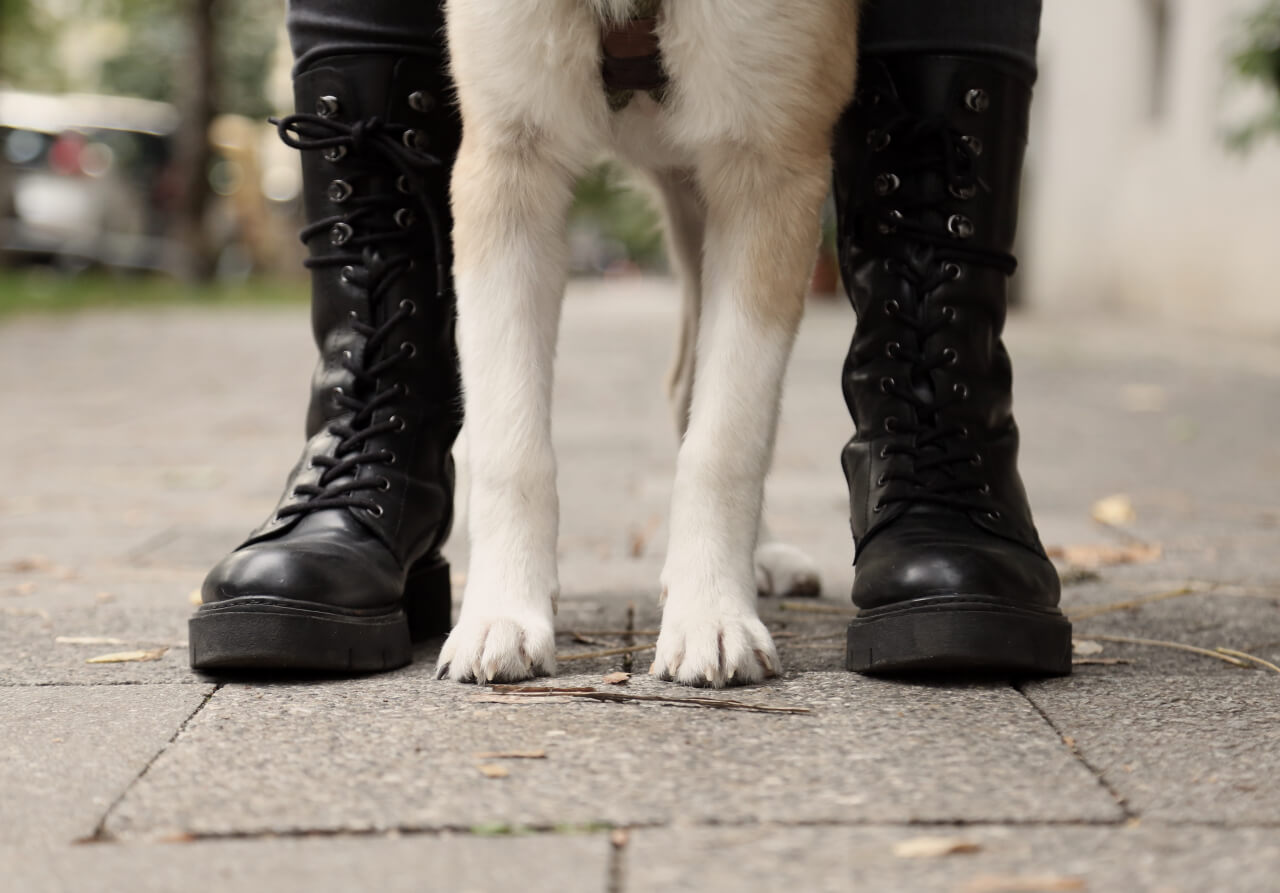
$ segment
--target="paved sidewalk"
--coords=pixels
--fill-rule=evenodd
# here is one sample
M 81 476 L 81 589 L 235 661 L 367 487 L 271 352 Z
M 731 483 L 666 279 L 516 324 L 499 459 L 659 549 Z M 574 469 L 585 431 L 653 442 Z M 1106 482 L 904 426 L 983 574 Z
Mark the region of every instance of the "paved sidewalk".
M 874 681 L 841 671 L 851 553 L 837 452 L 849 432 L 838 376 L 853 318 L 843 305 L 816 304 L 807 318 L 792 367 L 768 509 L 778 535 L 809 549 L 824 569 L 825 596 L 814 604 L 762 603 L 788 672 L 764 687 L 706 694 L 648 680 L 646 653 L 563 662 L 559 684 L 643 695 L 703 696 L 808 712 L 753 712 L 642 701 L 514 700 L 432 679 L 436 642 L 404 672 L 347 681 L 219 682 L 188 670 L 185 621 L 204 570 L 268 512 L 299 447 L 311 352 L 305 310 L 199 310 L 21 319 L 0 327 L 0 456 L 10 481 L 0 494 L 0 891 L 344 890 L 699 891 L 833 890 L 1277 890 L 1280 876 L 1280 674 L 1133 638 L 1240 652 L 1280 664 L 1280 343 L 1140 328 L 1135 321 L 1017 318 L 1010 324 L 1025 474 L 1045 544 L 1061 547 L 1081 661 L 1073 678 L 1024 684 Z M 562 656 L 651 641 L 675 443 L 661 389 L 673 338 L 675 295 L 666 283 L 575 284 L 565 312 L 556 414 L 562 488 Z M 1123 492 L 1137 517 L 1117 530 L 1090 520 L 1096 501 Z M 150 649 L 155 660 L 87 664 L 95 655 Z M 625 686 L 605 686 L 602 675 L 629 667 L 638 674 Z M 465 542 L 452 544 L 456 575 L 465 570 Z M 477 755 L 534 751 L 541 759 Z

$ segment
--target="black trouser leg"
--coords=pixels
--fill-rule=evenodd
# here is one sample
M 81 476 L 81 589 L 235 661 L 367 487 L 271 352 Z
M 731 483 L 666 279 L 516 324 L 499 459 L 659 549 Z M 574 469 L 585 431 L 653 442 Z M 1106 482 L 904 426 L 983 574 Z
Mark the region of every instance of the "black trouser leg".
M 290 0 L 287 16 L 287 28 L 298 71 L 304 69 L 318 59 L 332 55 L 385 52 L 399 54 L 437 54 L 445 46 L 443 5 L 432 0 Z
M 862 52 L 871 54 L 915 53 L 999 56 L 1026 68 L 1034 79 L 1042 0 L 867 0 L 863 8 L 860 41 Z

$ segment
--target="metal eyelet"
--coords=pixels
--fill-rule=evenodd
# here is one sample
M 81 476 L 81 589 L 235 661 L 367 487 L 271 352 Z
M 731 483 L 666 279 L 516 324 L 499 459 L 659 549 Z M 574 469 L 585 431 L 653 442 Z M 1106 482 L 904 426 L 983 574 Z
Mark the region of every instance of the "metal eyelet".
M 952 281 L 957 281 L 962 277 L 963 271 L 961 266 L 953 262 L 949 262 L 944 264 L 942 268 L 944 273 Z
M 416 217 L 410 209 L 406 208 L 399 208 L 394 215 L 394 222 L 402 229 L 409 229 L 415 225 L 416 221 Z
M 354 230 L 350 224 L 341 221 L 333 225 L 330 231 L 330 241 L 333 246 L 341 246 L 347 243 L 354 235 Z
M 874 185 L 875 192 L 880 196 L 887 196 L 893 194 L 900 188 L 901 182 L 899 177 L 891 173 L 881 173 L 875 178 Z
M 395 429 L 396 433 L 405 431 L 407 426 L 406 422 L 400 417 L 396 415 L 392 415 L 387 421 L 396 425 Z
M 899 313 L 901 309 L 900 303 L 895 299 L 889 299 L 884 305 L 886 314 L 891 315 L 895 315 Z
M 892 388 L 896 386 L 896 380 L 891 377 L 882 377 L 880 380 L 880 388 L 882 392 L 888 394 Z
M 345 146 L 334 146 L 327 149 L 323 152 L 323 157 L 327 162 L 336 163 L 346 157 L 348 151 Z
M 436 105 L 436 101 L 434 96 L 425 90 L 419 90 L 412 93 L 408 96 L 408 103 L 413 110 L 422 113 L 427 113 L 434 109 Z
M 429 140 L 424 132 L 411 128 L 404 131 L 402 138 L 403 144 L 408 148 L 421 151 L 427 147 Z
M 950 233 L 955 237 L 961 239 L 969 239 L 974 235 L 975 229 L 974 225 L 970 219 L 961 215 L 952 215 L 948 220 L 947 227 Z
M 955 366 L 958 362 L 958 353 L 955 349 L 947 347 L 942 352 L 942 356 L 947 366 Z
M 942 307 L 940 312 L 943 319 L 948 322 L 953 322 L 956 317 L 956 313 L 955 308 L 949 305 Z
M 882 512 L 884 508 L 884 504 L 877 502 L 873 507 L 873 512 L 878 514 Z
M 877 486 L 882 487 L 886 485 L 887 481 L 885 474 L 880 474 L 877 480 Z
M 356 274 L 356 270 L 354 266 L 343 266 L 340 272 L 340 277 L 343 282 L 354 285 L 356 282 L 355 278 Z M 356 317 L 355 311 L 350 311 L 348 316 Z
M 990 98 L 988 92 L 980 88 L 970 89 L 966 94 L 964 101 L 966 108 L 975 113 L 983 113 L 990 107 Z
M 959 430 L 958 435 L 960 439 L 964 440 L 968 440 L 970 435 L 969 428 L 962 426 Z
M 339 386 L 335 386 L 332 388 L 332 392 L 335 398 L 340 397 L 345 395 L 345 391 L 343 387 Z
M 873 129 L 868 132 L 867 137 L 867 143 L 875 152 L 879 152 L 888 148 L 892 140 L 891 135 L 883 130 Z
M 886 445 L 881 447 L 879 454 L 879 458 L 883 460 L 887 460 L 891 457 L 888 452 L 888 446 Z
M 883 425 L 885 431 L 889 433 L 897 433 L 897 418 L 890 416 L 885 419 Z
M 891 341 L 886 345 L 885 352 L 887 358 L 896 360 L 899 358 L 898 353 L 902 347 L 897 341 Z
M 352 362 L 354 358 L 351 350 L 342 350 L 341 355 L 346 362 Z
M 986 516 L 991 520 L 995 521 L 999 521 L 1002 517 L 1002 512 L 998 511 L 991 511 L 986 513 Z
M 336 179 L 329 184 L 327 191 L 327 196 L 331 203 L 340 204 L 346 201 L 352 194 L 354 190 L 350 183 L 344 180 Z
M 389 491 L 391 488 L 391 481 L 385 475 L 378 478 L 378 486 L 381 491 Z
M 407 313 L 411 317 L 416 314 L 416 306 L 415 302 L 409 299 L 404 299 L 399 303 L 399 308 Z
M 368 510 L 373 517 L 378 518 L 382 518 L 385 512 L 384 508 L 380 505 L 375 504 L 373 508 Z
M 397 464 L 398 459 L 397 454 L 393 451 L 387 451 L 387 458 L 383 464 L 389 466 L 393 466 Z
M 329 95 L 324 95 L 317 99 L 315 106 L 315 113 L 319 116 L 325 118 L 331 118 L 335 116 L 340 112 L 341 108 L 340 102 L 335 96 Z
M 406 341 L 400 345 L 400 351 L 405 355 L 407 359 L 413 359 L 417 354 L 417 347 L 411 343 Z
M 879 232 L 886 235 L 891 234 L 897 231 L 898 225 L 904 218 L 902 212 L 896 210 L 890 210 L 887 214 L 888 221 L 881 221 L 878 225 Z
M 399 192 L 403 194 L 412 194 L 412 189 L 409 178 L 404 175 L 399 175 L 396 180 L 396 187 Z
M 984 464 L 982 456 L 979 454 L 974 454 L 969 461 L 969 464 L 974 467 L 980 467 Z
M 955 198 L 963 201 L 973 199 L 977 194 L 977 187 L 971 184 L 962 187 L 958 187 L 953 184 L 948 187 L 949 194 Z
M 961 138 L 974 156 L 982 156 L 984 149 L 984 143 L 978 136 L 966 135 Z
M 955 383 L 953 386 L 953 392 L 957 395 L 959 400 L 964 401 L 968 399 L 969 395 L 969 388 L 964 383 Z
M 980 487 L 978 492 L 982 495 L 989 495 L 991 491 L 990 484 L 985 483 Z

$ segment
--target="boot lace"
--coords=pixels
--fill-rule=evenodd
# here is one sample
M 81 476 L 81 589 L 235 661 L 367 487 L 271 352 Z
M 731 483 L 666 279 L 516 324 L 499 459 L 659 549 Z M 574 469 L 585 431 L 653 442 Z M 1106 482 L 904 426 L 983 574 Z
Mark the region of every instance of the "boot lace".
M 954 306 L 937 306 L 936 291 L 963 276 L 962 264 L 975 264 L 1012 274 L 1017 265 L 1013 255 L 970 244 L 975 225 L 963 214 L 947 214 L 943 204 L 951 199 L 967 201 L 991 190 L 978 173 L 976 161 L 983 150 L 981 141 L 958 130 L 943 116 L 921 117 L 900 109 L 883 127 L 869 132 L 867 140 L 874 153 L 898 142 L 894 171 L 878 172 L 871 183 L 877 199 L 871 220 L 879 244 L 886 246 L 885 271 L 909 284 L 910 308 L 891 298 L 883 304 L 884 311 L 909 338 L 887 344 L 887 357 L 907 365 L 906 381 L 894 375 L 880 379 L 881 391 L 914 408 L 914 422 L 888 416 L 883 426 L 890 439 L 880 450 L 881 458 L 906 457 L 878 479 L 879 486 L 897 483 L 873 507 L 877 513 L 896 503 L 935 505 L 963 511 L 981 511 L 996 519 L 999 515 L 985 499 L 991 490 L 977 471 L 984 460 L 969 442 L 972 433 L 948 411 L 969 398 L 969 387 L 960 381 L 940 389 L 933 373 L 958 362 L 956 349 L 928 350 L 931 339 L 943 338 L 956 317 Z M 913 187 L 899 193 L 905 182 Z
M 345 250 L 303 261 L 308 269 L 340 267 L 343 280 L 367 294 L 370 319 L 377 319 L 376 309 L 399 278 L 414 266 L 413 249 L 421 225 L 416 210 L 422 210 L 434 244 L 436 296 L 443 299 L 448 284 L 441 222 L 426 189 L 426 174 L 442 162 L 413 145 L 417 131 L 375 117 L 350 123 L 322 115 L 301 113 L 273 120 L 285 145 L 301 151 L 324 151 L 328 160 L 346 159 L 347 178 L 332 184 L 330 198 L 343 204 L 345 212 L 311 222 L 299 232 L 304 244 L 326 231 L 332 244 Z M 324 470 L 314 484 L 299 484 L 292 494 L 306 500 L 281 507 L 279 518 L 325 509 L 359 507 L 381 517 L 384 508 L 372 499 L 369 492 L 390 489 L 388 477 L 357 478 L 361 465 L 393 465 L 397 458 L 391 450 L 368 451 L 369 441 L 383 434 L 404 430 L 404 420 L 395 415 L 375 424 L 376 411 L 407 395 L 408 389 L 400 382 L 378 389 L 379 380 L 402 359 L 413 356 L 417 349 L 408 341 L 381 359 L 375 360 L 398 326 L 417 312 L 412 300 L 404 300 L 376 326 L 352 316 L 351 327 L 366 340 L 359 360 L 345 350 L 341 365 L 352 375 L 352 391 L 334 388 L 337 404 L 352 414 L 327 430 L 340 439 L 330 455 L 314 455 L 310 465 Z M 348 182 L 362 177 L 384 175 L 388 167 L 396 173 L 396 187 L 358 196 Z

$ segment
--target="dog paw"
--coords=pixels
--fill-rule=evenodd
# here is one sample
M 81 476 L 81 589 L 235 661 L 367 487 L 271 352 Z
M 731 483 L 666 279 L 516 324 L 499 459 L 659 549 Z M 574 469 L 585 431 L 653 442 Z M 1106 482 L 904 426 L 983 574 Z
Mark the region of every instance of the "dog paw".
M 552 675 L 555 671 L 555 643 L 554 628 L 551 620 L 530 616 L 496 616 L 468 618 L 464 616 L 450 634 L 442 649 L 437 666 L 436 678 L 481 684 L 496 682 L 518 682 L 538 676 Z
M 744 615 L 732 616 L 709 612 L 700 618 L 697 612 L 674 615 L 668 610 L 662 624 L 651 674 L 665 680 L 694 686 L 719 688 L 731 685 L 753 684 L 778 675 L 780 663 L 772 638 L 763 623 L 757 617 Z
M 767 542 L 758 547 L 754 556 L 756 580 L 758 593 L 762 596 L 795 597 L 818 597 L 821 593 L 821 579 L 816 563 L 805 553 L 793 546 L 777 542 Z

